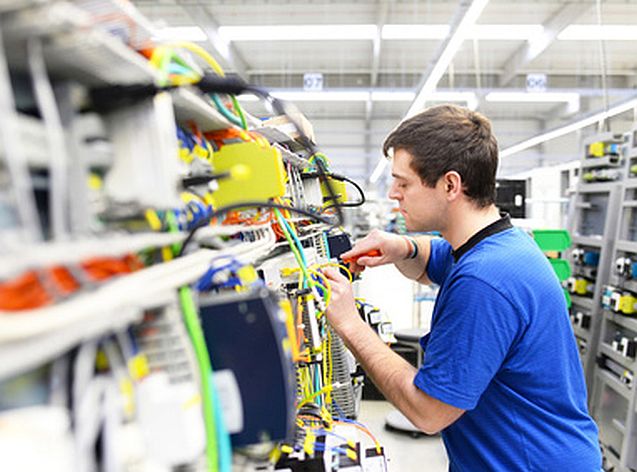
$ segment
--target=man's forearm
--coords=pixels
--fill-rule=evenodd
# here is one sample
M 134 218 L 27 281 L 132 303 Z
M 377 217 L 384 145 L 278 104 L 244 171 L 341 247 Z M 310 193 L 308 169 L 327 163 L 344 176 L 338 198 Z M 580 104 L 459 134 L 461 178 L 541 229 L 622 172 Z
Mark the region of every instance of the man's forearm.
M 431 238 L 428 236 L 422 236 L 414 238 L 418 246 L 418 253 L 416 257 L 412 259 L 404 259 L 395 263 L 396 268 L 406 277 L 412 280 L 422 283 L 429 283 L 426 273 L 426 269 L 429 258 L 430 250 L 430 244 Z
M 424 393 L 413 384 L 413 380 L 416 374 L 416 369 L 382 342 L 369 326 L 361 321 L 360 325 L 342 334 L 345 343 L 362 365 L 364 369 L 388 400 L 396 406 L 415 425 L 423 431 L 429 433 L 435 433 L 449 424 L 448 406 Z M 453 414 L 453 421 L 459 417 Z

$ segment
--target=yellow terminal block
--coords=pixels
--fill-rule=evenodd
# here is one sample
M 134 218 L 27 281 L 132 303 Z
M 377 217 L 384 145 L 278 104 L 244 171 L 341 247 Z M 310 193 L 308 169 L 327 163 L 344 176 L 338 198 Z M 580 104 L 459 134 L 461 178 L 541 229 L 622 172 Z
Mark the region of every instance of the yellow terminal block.
M 347 201 L 347 195 L 346 186 L 345 182 L 329 177 L 326 177 L 329 181 L 331 187 L 336 197 L 336 203 L 342 203 Z M 321 191 L 324 199 L 330 199 L 330 195 L 325 181 L 321 181 Z M 334 202 L 327 200 L 325 205 L 333 205 Z
M 604 142 L 599 141 L 597 142 L 591 143 L 588 148 L 588 156 L 593 157 L 603 157 L 605 153 L 604 151 L 605 145 L 604 147 Z
M 280 152 L 275 148 L 254 142 L 244 142 L 224 145 L 220 150 L 213 155 L 213 167 L 217 173 L 232 172 L 238 166 L 244 170 L 241 174 L 241 178 L 226 178 L 218 180 L 218 188 L 213 195 L 214 202 L 218 206 L 226 206 L 251 201 L 266 201 L 272 198 L 281 197 L 285 194 L 285 170 Z
M 578 294 L 579 295 L 586 295 L 588 292 L 588 288 L 589 282 L 585 279 L 575 279 L 574 284 L 574 293 Z
M 128 368 L 130 375 L 133 380 L 137 381 L 145 377 L 150 373 L 150 369 L 147 358 L 144 354 L 139 354 L 131 358 L 128 362 Z
M 620 296 L 618 304 L 618 311 L 625 314 L 634 314 L 637 310 L 635 310 L 635 306 L 637 303 L 637 298 L 636 298 L 630 294 L 624 294 Z

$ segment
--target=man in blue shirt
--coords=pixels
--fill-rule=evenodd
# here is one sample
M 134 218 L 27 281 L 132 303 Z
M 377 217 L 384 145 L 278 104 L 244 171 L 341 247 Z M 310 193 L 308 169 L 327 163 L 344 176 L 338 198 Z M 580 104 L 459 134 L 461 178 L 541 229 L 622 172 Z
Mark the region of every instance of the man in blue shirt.
M 498 148 L 489 120 L 479 114 L 460 107 L 446 105 L 431 108 L 401 123 L 384 141 L 384 155 L 392 155 L 392 174 L 394 179 L 389 196 L 398 202 L 409 231 L 439 231 L 444 239 L 412 238 L 374 231 L 342 257 L 357 259 L 354 270 L 394 263 L 404 276 L 425 284 L 434 282 L 440 285 L 429 334 L 420 341 L 425 351 L 424 364 L 417 370 L 388 348 L 358 316 L 350 284 L 336 270 L 324 270 L 332 286 L 332 300 L 327 312 L 328 319 L 384 394 L 421 430 L 430 434 L 441 431 L 452 471 L 600 471 L 601 465 L 597 427 L 587 412 L 585 383 L 561 287 L 548 262 L 529 236 L 512 226 L 508 215 L 500 215 L 494 203 Z M 380 257 L 365 256 L 372 249 L 380 250 Z

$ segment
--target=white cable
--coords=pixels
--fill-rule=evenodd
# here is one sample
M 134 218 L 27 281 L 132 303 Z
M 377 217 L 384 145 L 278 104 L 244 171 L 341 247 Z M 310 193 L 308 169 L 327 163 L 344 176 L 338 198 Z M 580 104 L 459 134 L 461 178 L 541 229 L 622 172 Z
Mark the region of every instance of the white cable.
M 2 36 L 0 34 L 0 136 L 2 141 L 4 158 L 11 181 L 11 187 L 13 199 L 12 203 L 16 206 L 20 221 L 24 230 L 24 235 L 28 240 L 35 241 L 42 239 L 42 233 L 25 156 L 19 143 L 19 129 L 9 74 L 4 53 L 4 46 Z
M 49 190 L 49 196 L 50 226 L 53 239 L 63 239 L 67 237 L 69 221 L 68 216 L 68 171 L 67 167 L 68 159 L 65 136 L 54 92 L 47 74 L 41 38 L 31 37 L 27 43 L 27 51 L 29 70 L 32 78 L 35 95 L 38 107 L 46 128 L 48 144 L 50 185 Z

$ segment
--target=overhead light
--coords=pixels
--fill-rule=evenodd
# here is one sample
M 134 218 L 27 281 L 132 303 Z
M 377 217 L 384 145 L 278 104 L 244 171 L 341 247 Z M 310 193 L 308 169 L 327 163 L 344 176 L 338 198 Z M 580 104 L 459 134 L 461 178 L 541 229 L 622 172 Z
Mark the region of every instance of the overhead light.
M 386 157 L 381 157 L 379 161 L 370 178 L 370 183 L 374 183 L 379 180 L 379 179 L 383 173 L 388 164 L 388 159 L 384 158 Z
M 538 135 L 502 150 L 500 153 L 501 158 L 509 156 L 550 140 L 557 138 L 604 120 L 637 107 L 637 98 L 633 98 L 612 107 L 607 111 L 598 112 L 560 127 Z
M 381 36 L 382 40 L 413 40 L 417 39 L 428 40 L 438 40 L 446 38 L 449 33 L 450 27 L 445 24 L 387 24 L 382 27 Z
M 167 41 L 184 41 L 203 42 L 208 40 L 208 36 L 206 34 L 200 27 L 194 26 L 178 26 L 176 27 L 167 27 L 159 29 L 156 31 L 157 36 L 153 38 L 154 40 Z
M 477 95 L 473 92 L 443 92 L 437 91 L 432 93 L 431 93 L 427 99 L 427 101 L 436 102 L 462 102 L 466 103 L 466 107 L 472 110 L 477 109 L 478 105 L 478 100 Z
M 573 113 L 579 111 L 580 105 L 580 94 L 572 92 L 490 92 L 485 96 L 485 100 L 489 102 L 508 102 L 531 103 L 558 103 L 563 102 L 567 104 L 568 112 Z
M 274 97 L 293 102 L 310 101 L 338 101 L 342 102 L 363 101 L 368 101 L 370 94 L 368 91 L 327 91 L 315 92 L 293 91 L 272 91 L 271 93 Z
M 290 41 L 313 40 L 372 40 L 376 37 L 377 26 L 372 24 L 346 25 L 330 25 L 289 25 L 267 26 L 222 26 L 218 28 L 219 35 L 228 41 Z
M 472 30 L 468 35 L 469 39 L 492 40 L 530 40 L 544 33 L 544 27 L 540 24 L 508 24 L 506 25 L 475 25 Z
M 558 34 L 557 39 L 566 41 L 607 40 L 637 40 L 637 28 L 633 25 L 604 25 L 590 24 L 588 25 L 570 25 L 565 28 Z
M 462 43 L 482 12 L 489 0 L 474 0 L 465 13 L 446 46 L 417 95 L 409 109 L 406 116 L 411 116 L 422 109 L 429 95 L 434 91 Z
M 492 40 L 529 40 L 543 33 L 545 28 L 539 24 L 518 24 L 496 25 L 474 25 L 468 30 L 466 39 Z M 450 29 L 449 25 L 443 24 L 389 24 L 383 26 L 382 33 L 382 39 L 387 40 L 438 40 L 446 38 L 448 36 Z
M 415 96 L 415 92 L 403 91 L 404 92 L 386 91 L 371 91 L 371 97 L 372 101 L 381 102 L 394 102 L 401 101 L 411 102 Z

